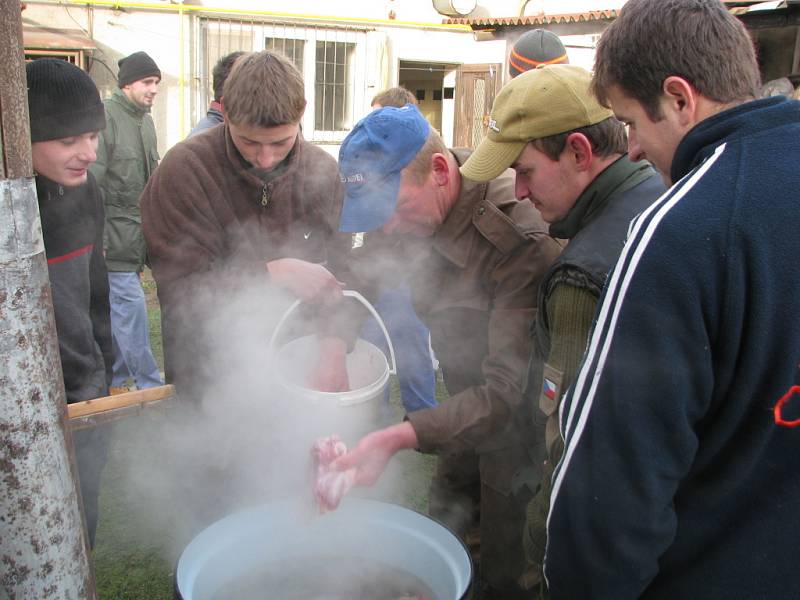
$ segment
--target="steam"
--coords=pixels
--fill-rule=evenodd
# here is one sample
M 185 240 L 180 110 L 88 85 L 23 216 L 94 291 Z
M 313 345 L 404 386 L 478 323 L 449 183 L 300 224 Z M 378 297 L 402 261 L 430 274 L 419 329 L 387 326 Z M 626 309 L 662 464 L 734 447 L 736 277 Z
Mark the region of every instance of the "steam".
M 293 300 L 269 287 L 265 282 L 250 281 L 246 285 L 224 286 L 227 291 L 224 304 L 214 295 L 194 299 L 198 305 L 214 306 L 214 310 L 204 311 L 207 317 L 197 324 L 213 340 L 211 357 L 202 363 L 213 367 L 199 398 L 182 398 L 180 402 L 116 425 L 113 446 L 124 450 L 115 454 L 114 467 L 122 479 L 123 497 L 140 512 L 129 517 L 162 536 L 166 531 L 172 543 L 165 558 L 173 563 L 187 543 L 206 526 L 240 508 L 275 500 L 290 499 L 308 507 L 310 518 L 314 509 L 310 479 L 310 451 L 313 441 L 322 435 L 339 434 L 348 445 L 354 445 L 363 434 L 386 425 L 382 394 L 363 406 L 337 407 L 326 401 L 312 402 L 286 390 L 285 379 L 303 379 L 292 367 L 302 370 L 314 358 L 309 355 L 284 356 L 283 345 L 303 315 L 295 311 L 287 321 L 286 334 L 276 341 L 279 370 L 268 344 L 278 322 Z M 407 491 L 404 481 L 407 466 L 395 460 L 375 488 L 354 490 L 357 495 L 398 502 Z M 398 412 L 393 423 L 402 418 Z

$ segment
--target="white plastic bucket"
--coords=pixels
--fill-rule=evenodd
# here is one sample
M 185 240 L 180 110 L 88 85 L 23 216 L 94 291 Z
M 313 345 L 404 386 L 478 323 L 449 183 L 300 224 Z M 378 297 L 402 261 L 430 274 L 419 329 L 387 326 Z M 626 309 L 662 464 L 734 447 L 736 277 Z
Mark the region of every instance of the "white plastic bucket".
M 336 433 L 348 441 L 355 441 L 355 437 L 375 427 L 380 421 L 380 401 L 389 382 L 390 375 L 396 373 L 394 350 L 384 323 L 372 305 L 357 292 L 345 289 L 344 296 L 358 300 L 367 308 L 376 320 L 386 339 L 391 360 L 391 367 L 384 353 L 375 345 L 359 338 L 346 358 L 346 367 L 351 390 L 342 392 L 323 392 L 309 387 L 309 380 L 318 359 L 318 339 L 316 335 L 309 335 L 292 340 L 278 347 L 279 336 L 286 322 L 301 302 L 296 300 L 278 322 L 270 342 L 276 380 L 291 402 L 305 404 L 317 417 L 314 421 L 325 424 L 326 431 L 317 431 L 314 435 Z
M 472 564 L 467 550 L 458 538 L 444 526 L 430 518 L 406 508 L 372 500 L 347 497 L 337 510 L 324 516 L 312 517 L 296 502 L 275 502 L 230 515 L 207 528 L 191 541 L 180 556 L 175 575 L 176 597 L 182 600 L 240 600 L 225 593 L 236 581 L 268 568 L 270 564 L 296 561 L 301 565 L 318 556 L 343 556 L 373 564 L 378 563 L 407 572 L 422 581 L 434 594 L 435 600 L 461 600 L 469 593 L 472 576 Z M 270 590 L 264 588 L 262 597 L 270 598 Z

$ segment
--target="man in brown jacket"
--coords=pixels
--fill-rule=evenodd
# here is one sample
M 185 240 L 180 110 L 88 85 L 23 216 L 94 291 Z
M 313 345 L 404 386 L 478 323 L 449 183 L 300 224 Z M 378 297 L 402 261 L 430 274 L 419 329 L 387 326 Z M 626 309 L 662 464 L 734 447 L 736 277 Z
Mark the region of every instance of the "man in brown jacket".
M 439 455 L 439 466 L 431 488 L 430 511 L 468 541 L 476 525 L 480 535 L 480 599 L 513 599 L 526 597 L 517 582 L 525 569 L 520 533 L 529 493 L 514 486 L 514 477 L 526 468 L 534 468 L 541 451 L 541 440 L 530 439 L 530 411 L 523 406 L 522 393 L 531 345 L 530 328 L 535 316 L 538 283 L 560 251 L 536 209 L 527 201 L 515 200 L 513 174 L 510 170 L 489 183 L 477 183 L 460 176 L 459 167 L 469 155 L 469 150 L 449 150 L 414 106 L 380 108 L 361 120 L 345 140 L 340 151 L 340 172 L 347 188 L 340 229 L 347 231 L 370 231 L 378 228 L 404 238 L 405 252 L 396 257 L 405 268 L 416 310 L 431 330 L 432 343 L 441 366 L 450 398 L 436 407 L 408 413 L 406 422 L 369 434 L 334 466 L 342 470 L 356 467 L 356 483 L 367 486 L 375 482 L 397 450 L 414 448 Z M 383 270 L 370 256 L 371 279 Z
M 209 315 L 227 304 L 237 286 L 268 279 L 269 284 L 305 300 L 334 300 L 341 296 L 340 284 L 332 272 L 345 262 L 352 236 L 337 232 L 343 192 L 334 158 L 301 138 L 300 123 L 306 103 L 302 76 L 285 56 L 265 50 L 240 57 L 225 83 L 222 102 L 226 123 L 173 146 L 150 179 L 141 199 L 144 234 L 162 308 L 167 379 L 192 396 L 217 377 L 219 367 L 208 359 L 213 342 L 202 329 Z M 332 337 L 324 339 L 323 354 L 331 359 L 318 373 L 318 389 L 333 391 L 348 389 L 343 367 L 346 348 L 344 341 Z

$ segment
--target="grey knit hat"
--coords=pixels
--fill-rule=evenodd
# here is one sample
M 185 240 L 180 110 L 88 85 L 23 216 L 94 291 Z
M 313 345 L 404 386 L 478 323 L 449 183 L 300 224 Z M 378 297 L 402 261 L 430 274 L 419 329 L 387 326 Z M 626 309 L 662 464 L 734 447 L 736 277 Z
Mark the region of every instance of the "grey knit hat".
M 26 69 L 31 135 L 31 142 L 38 142 L 65 138 L 104 129 L 106 125 L 105 111 L 98 91 L 93 81 L 86 72 L 65 60 L 49 58 L 43 58 L 26 63 Z
M 541 29 L 534 29 L 523 34 L 513 45 L 509 57 L 509 72 L 512 78 L 524 72 L 542 65 L 569 63 L 565 47 L 557 35 L 549 31 Z
M 161 79 L 161 71 L 155 62 L 147 53 L 140 51 L 123 58 L 118 61 L 119 70 L 118 75 L 118 86 L 121 88 L 131 83 L 151 76 L 155 76 Z

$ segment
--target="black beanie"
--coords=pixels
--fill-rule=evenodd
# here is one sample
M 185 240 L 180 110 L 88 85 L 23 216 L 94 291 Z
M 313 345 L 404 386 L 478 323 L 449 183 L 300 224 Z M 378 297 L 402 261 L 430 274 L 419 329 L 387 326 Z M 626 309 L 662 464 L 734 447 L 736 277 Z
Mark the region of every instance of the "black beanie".
M 106 125 L 105 111 L 98 91 L 93 81 L 86 72 L 65 60 L 49 58 L 42 58 L 26 63 L 26 69 L 31 135 L 31 142 L 38 142 L 65 138 L 104 129 Z
M 558 36 L 549 31 L 540 29 L 534 29 L 523 34 L 513 45 L 509 58 L 509 72 L 512 78 L 526 71 L 541 65 L 569 63 L 565 48 Z
M 161 71 L 154 61 L 147 53 L 140 51 L 123 58 L 118 61 L 119 70 L 118 75 L 118 86 L 121 88 L 129 84 L 151 76 L 155 76 L 161 79 Z

